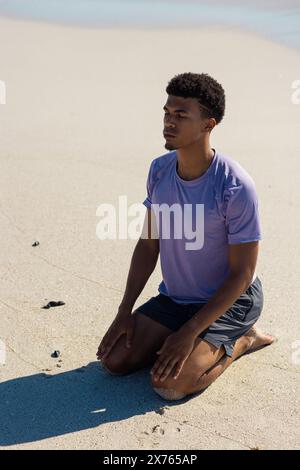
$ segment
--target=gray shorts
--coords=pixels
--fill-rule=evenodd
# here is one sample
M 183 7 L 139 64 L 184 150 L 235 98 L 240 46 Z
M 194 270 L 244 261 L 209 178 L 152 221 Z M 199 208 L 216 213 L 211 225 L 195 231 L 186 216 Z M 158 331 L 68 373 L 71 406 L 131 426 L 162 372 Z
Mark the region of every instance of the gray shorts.
M 237 339 L 245 334 L 257 321 L 262 311 L 264 299 L 262 285 L 260 280 L 257 276 L 252 284 L 248 288 L 227 311 L 198 336 L 218 348 L 223 345 L 228 356 L 232 356 L 234 345 Z M 137 308 L 137 312 L 147 316 L 173 331 L 177 331 L 186 322 L 198 311 L 206 304 L 204 303 L 180 304 L 165 295 L 159 293 L 156 297 L 151 297 L 148 301 Z

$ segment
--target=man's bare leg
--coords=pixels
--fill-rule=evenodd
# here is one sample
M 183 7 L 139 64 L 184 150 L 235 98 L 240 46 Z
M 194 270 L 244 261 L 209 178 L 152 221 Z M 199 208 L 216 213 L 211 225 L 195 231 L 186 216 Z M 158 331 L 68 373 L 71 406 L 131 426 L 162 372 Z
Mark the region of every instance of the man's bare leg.
M 236 359 L 245 353 L 270 344 L 276 339 L 273 336 L 263 333 L 254 325 L 247 333 L 236 341 L 232 357 L 227 356 L 223 353 L 225 352 L 223 345 L 219 350 L 211 346 L 211 353 L 200 343 L 198 349 L 206 351 L 206 356 L 202 360 L 199 356 L 197 350 L 193 352 L 185 364 L 179 376 L 176 380 L 171 377 L 162 382 L 157 382 L 152 379 L 152 384 L 156 392 L 164 398 L 171 400 L 180 399 L 188 395 L 201 391 L 207 387 Z M 210 367 L 202 368 L 210 361 L 212 365 Z M 219 357 L 217 361 L 214 360 Z
M 273 343 L 275 339 L 272 335 L 264 333 L 260 330 L 254 325 L 246 334 L 238 339 L 235 344 L 233 351 L 232 357 L 225 355 L 209 370 L 204 373 L 198 380 L 194 389 L 193 393 L 203 390 L 207 387 L 219 377 L 232 362 L 247 352 L 250 352 L 262 347 L 269 345 Z
M 133 373 L 143 368 L 153 364 L 157 358 L 156 351 L 160 349 L 166 339 L 173 331 L 145 315 L 136 311 L 132 313 L 135 318 L 134 334 L 132 340 L 132 344 L 130 348 L 126 347 L 126 335 L 121 335 L 106 358 L 101 360 L 102 368 L 111 375 L 125 375 Z

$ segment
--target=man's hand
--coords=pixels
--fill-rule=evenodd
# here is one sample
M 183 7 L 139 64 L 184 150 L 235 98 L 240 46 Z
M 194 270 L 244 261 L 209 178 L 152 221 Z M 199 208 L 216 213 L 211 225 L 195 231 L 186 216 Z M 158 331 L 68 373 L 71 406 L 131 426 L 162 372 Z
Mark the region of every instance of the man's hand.
M 121 335 L 126 334 L 126 345 L 129 349 L 131 346 L 134 334 L 135 320 L 134 316 L 130 314 L 122 316 L 117 316 L 109 328 L 102 340 L 100 344 L 96 355 L 99 360 L 105 359 Z
M 174 367 L 175 369 L 173 375 L 174 379 L 177 379 L 185 362 L 193 350 L 195 341 L 195 336 L 179 330 L 178 331 L 168 336 L 162 347 L 157 353 L 159 356 L 152 369 L 151 374 L 155 380 L 164 381 L 170 374 Z

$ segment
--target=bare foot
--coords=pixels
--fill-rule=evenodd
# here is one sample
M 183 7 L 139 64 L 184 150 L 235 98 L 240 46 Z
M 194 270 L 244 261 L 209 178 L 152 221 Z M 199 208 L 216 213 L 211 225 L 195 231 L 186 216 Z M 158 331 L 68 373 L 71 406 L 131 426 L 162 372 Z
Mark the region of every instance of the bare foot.
M 251 352 L 255 350 L 271 344 L 278 339 L 273 336 L 269 334 L 264 333 L 258 328 L 254 325 L 245 335 L 246 337 L 250 339 L 250 344 L 249 348 L 246 352 Z

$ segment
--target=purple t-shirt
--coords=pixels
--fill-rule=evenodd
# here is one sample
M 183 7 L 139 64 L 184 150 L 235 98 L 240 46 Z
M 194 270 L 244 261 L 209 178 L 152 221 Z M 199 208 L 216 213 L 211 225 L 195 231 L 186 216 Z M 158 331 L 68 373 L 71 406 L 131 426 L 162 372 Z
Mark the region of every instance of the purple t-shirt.
M 256 188 L 253 179 L 239 163 L 227 156 L 222 155 L 215 150 L 214 157 L 207 171 L 199 177 L 188 181 L 181 178 L 177 172 L 177 155 L 175 150 L 154 159 L 151 164 L 147 182 L 147 197 L 143 203 L 148 208 L 155 210 L 160 250 L 160 260 L 163 279 L 158 288 L 159 292 L 168 296 L 177 303 L 186 303 L 207 302 L 229 274 L 229 245 L 261 240 L 261 233 Z M 160 208 L 170 208 L 165 212 L 157 210 Z

